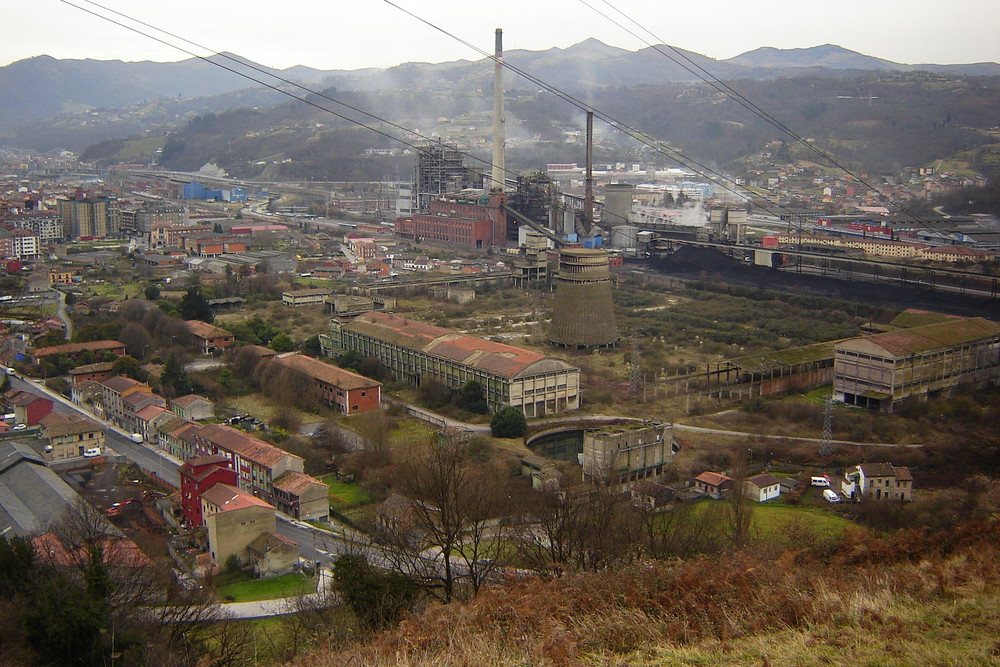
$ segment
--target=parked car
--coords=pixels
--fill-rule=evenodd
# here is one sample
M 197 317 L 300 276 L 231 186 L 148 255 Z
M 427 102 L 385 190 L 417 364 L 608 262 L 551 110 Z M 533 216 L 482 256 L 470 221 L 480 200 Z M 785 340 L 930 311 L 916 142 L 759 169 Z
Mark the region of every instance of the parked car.
M 18 431 L 27 429 L 27 425 L 23 423 L 19 423 L 14 426 L 12 430 Z
M 828 475 L 824 475 L 822 476 L 811 476 L 811 486 L 818 487 L 828 487 L 832 484 Z
M 823 492 L 824 499 L 831 503 L 839 503 L 840 499 L 837 493 L 831 489 L 825 489 Z
M 130 436 L 131 441 L 135 443 L 142 443 L 144 439 L 141 433 L 132 433 Z
M 94 448 L 89 448 L 85 450 L 83 456 L 87 458 L 91 458 L 101 456 L 101 451 L 100 447 L 92 447 Z

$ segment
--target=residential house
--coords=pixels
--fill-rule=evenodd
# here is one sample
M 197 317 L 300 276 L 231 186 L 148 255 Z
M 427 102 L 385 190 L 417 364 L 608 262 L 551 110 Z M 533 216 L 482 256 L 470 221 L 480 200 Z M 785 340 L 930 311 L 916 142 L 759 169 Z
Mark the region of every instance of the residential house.
M 182 514 L 189 527 L 198 527 L 204 525 L 201 497 L 203 493 L 217 484 L 237 485 L 237 473 L 232 469 L 230 460 L 223 454 L 189 458 L 178 470 L 181 484 L 180 495 Z
M 734 485 L 734 480 L 723 474 L 709 471 L 706 471 L 694 478 L 695 488 L 702 493 L 716 499 L 721 498 L 724 493 L 730 491 Z
M 69 371 L 71 382 L 74 386 L 83 384 L 87 382 L 101 382 L 115 375 L 112 371 L 113 362 L 99 362 L 79 366 Z
M 846 470 L 841 485 L 844 496 L 853 500 L 889 500 L 912 501 L 913 478 L 908 468 L 885 463 L 862 463 Z
M 137 433 L 142 436 L 143 440 L 148 442 L 154 440 L 156 432 L 155 427 L 157 423 L 173 418 L 174 414 L 166 410 L 162 405 L 155 403 L 151 403 L 137 410 L 134 415 L 132 433 Z
M 103 452 L 105 448 L 105 435 L 103 426 L 99 422 L 83 417 L 73 419 L 64 418 L 47 421 L 42 427 L 42 435 L 48 442 L 46 449 L 47 456 L 54 460 L 59 460 L 82 456 L 87 449 L 98 448 Z
M 131 400 L 126 407 L 125 399 L 137 392 L 152 397 L 153 395 L 152 388 L 146 384 L 125 376 L 115 376 L 100 383 L 102 389 L 101 406 L 105 418 L 124 428 L 126 424 L 133 420 L 133 414 L 132 409 L 137 402 Z M 140 407 L 151 402 L 141 402 Z
M 273 481 L 274 503 L 277 509 L 299 520 L 315 520 L 326 521 L 329 516 L 329 487 L 315 478 L 300 472 L 288 471 Z
M 778 479 L 771 474 L 763 473 L 746 478 L 743 484 L 743 494 L 758 502 L 764 502 L 779 497 L 781 492 L 781 485 Z
M 144 423 L 140 415 L 144 408 L 151 407 L 156 407 L 160 410 L 145 412 L 146 419 L 151 419 L 166 409 L 166 398 L 154 393 L 137 391 L 131 393 L 122 399 L 122 404 L 124 415 L 120 425 L 131 433 L 136 432 L 144 433 L 145 429 L 140 422 Z
M 274 497 L 273 481 L 288 471 L 304 472 L 304 462 L 302 458 L 229 426 L 218 424 L 209 424 L 188 432 L 194 439 L 196 455 L 223 454 L 231 459 L 233 467 L 238 473 L 239 487 L 271 503 Z
M 16 423 L 32 426 L 40 423 L 44 417 L 53 411 L 53 400 L 25 391 L 14 390 L 8 401 L 8 405 L 13 409 Z
M 201 426 L 201 424 L 179 417 L 175 417 L 157 424 L 155 429 L 156 435 L 156 444 L 172 456 L 181 460 L 186 460 L 197 455 L 194 434 Z
M 381 406 L 381 383 L 366 377 L 310 357 L 298 354 L 275 357 L 273 362 L 302 374 L 311 380 L 316 391 L 327 405 L 335 406 L 342 414 L 349 415 L 380 410 Z
M 209 552 L 216 563 L 224 564 L 231 555 L 235 554 L 243 565 L 252 564 L 254 556 L 248 550 L 249 545 L 263 535 L 268 533 L 276 535 L 276 509 L 263 500 L 247 492 L 228 484 L 217 484 L 201 494 L 202 512 L 208 531 Z M 262 550 L 259 543 L 255 550 L 258 555 Z
M 209 354 L 215 351 L 231 346 L 235 340 L 233 334 L 223 329 L 199 320 L 186 320 L 185 326 L 193 343 L 205 354 Z
M 257 576 L 279 575 L 293 570 L 298 563 L 300 549 L 298 543 L 276 532 L 268 532 L 260 535 L 247 545 L 247 552 L 254 571 Z
M 175 414 L 185 419 L 194 421 L 211 419 L 215 416 L 214 407 L 214 403 L 207 398 L 193 394 L 170 400 L 170 410 Z

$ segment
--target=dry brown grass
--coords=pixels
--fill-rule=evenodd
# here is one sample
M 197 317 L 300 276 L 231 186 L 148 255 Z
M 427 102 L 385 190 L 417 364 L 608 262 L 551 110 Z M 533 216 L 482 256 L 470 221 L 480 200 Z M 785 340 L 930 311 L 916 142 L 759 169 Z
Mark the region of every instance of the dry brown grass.
M 883 540 L 867 534 L 848 539 L 834 556 L 822 561 L 789 552 L 772 561 L 745 553 L 677 563 L 647 562 L 605 573 L 517 581 L 485 591 L 471 603 L 432 607 L 359 647 L 302 657 L 293 664 L 303 667 L 323 667 L 355 663 L 367 665 L 495 665 L 852 664 L 998 664 L 1000 620 L 1000 567 L 997 528 L 967 528 L 940 536 L 905 535 Z

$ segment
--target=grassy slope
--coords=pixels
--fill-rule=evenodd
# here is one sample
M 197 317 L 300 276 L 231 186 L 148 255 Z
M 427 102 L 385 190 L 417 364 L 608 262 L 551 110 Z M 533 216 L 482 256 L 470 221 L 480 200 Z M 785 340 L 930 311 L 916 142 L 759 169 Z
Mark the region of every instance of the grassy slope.
M 398 628 L 348 650 L 302 656 L 294 665 L 320 667 L 356 662 L 367 665 L 775 665 L 861 664 L 866 665 L 959 664 L 1000 665 L 1000 547 L 996 525 L 988 530 L 954 531 L 944 538 L 902 533 L 889 541 L 850 530 L 836 551 L 823 560 L 788 553 L 772 561 L 743 553 L 671 565 L 653 562 L 624 567 L 617 571 L 552 580 L 524 580 L 484 592 L 472 603 L 435 606 L 404 621 Z

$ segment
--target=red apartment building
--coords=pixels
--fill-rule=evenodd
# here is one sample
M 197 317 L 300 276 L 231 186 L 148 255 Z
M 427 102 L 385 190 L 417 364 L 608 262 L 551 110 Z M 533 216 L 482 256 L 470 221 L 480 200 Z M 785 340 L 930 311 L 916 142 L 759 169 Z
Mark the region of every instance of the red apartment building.
M 232 469 L 230 459 L 223 455 L 210 455 L 191 458 L 182 465 L 179 469 L 181 485 L 181 502 L 183 516 L 191 527 L 198 527 L 204 525 L 201 497 L 202 493 L 218 483 L 238 486 L 237 473 Z
M 288 471 L 304 472 L 304 462 L 302 458 L 229 426 L 218 424 L 210 424 L 187 432 L 193 438 L 196 456 L 213 455 L 220 454 L 227 457 L 238 476 L 238 487 L 272 504 L 274 497 L 273 481 Z

